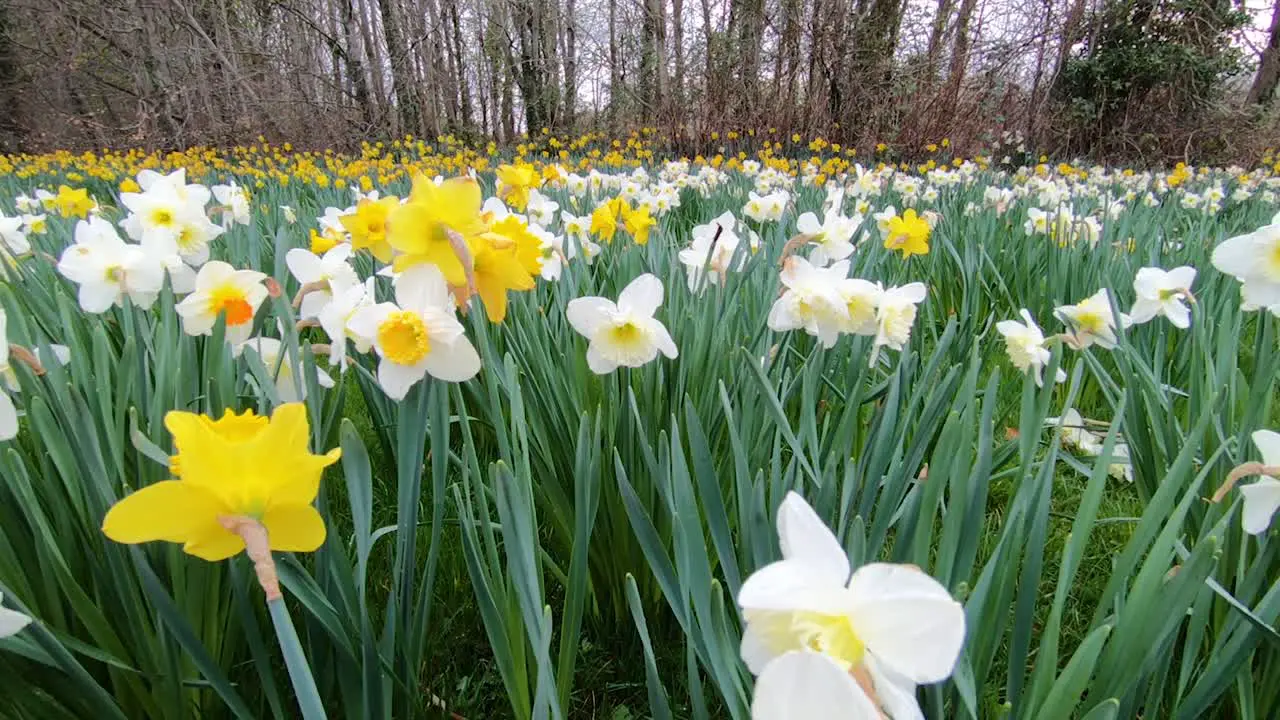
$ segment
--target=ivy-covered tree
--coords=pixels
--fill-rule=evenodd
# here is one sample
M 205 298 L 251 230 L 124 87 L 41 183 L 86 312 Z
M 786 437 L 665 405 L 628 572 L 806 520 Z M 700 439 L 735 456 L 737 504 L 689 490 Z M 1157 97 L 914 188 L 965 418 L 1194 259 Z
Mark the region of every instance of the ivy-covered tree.
M 1066 105 L 1084 150 L 1107 145 L 1107 139 L 1143 129 L 1131 127 L 1133 117 L 1150 117 L 1153 111 L 1176 114 L 1184 118 L 1199 113 L 1221 97 L 1225 78 L 1240 71 L 1242 58 L 1231 37 L 1250 19 L 1229 0 L 1107 0 L 1081 27 L 1079 37 L 1072 38 L 1053 92 Z

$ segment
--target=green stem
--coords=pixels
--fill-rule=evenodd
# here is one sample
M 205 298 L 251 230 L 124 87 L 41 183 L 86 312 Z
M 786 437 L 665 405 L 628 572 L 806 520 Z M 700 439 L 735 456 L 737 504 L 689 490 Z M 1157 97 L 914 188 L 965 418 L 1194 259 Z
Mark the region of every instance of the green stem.
M 304 720 L 325 720 L 326 716 L 315 681 L 283 598 L 278 598 L 268 602 L 269 610 L 286 665 Z

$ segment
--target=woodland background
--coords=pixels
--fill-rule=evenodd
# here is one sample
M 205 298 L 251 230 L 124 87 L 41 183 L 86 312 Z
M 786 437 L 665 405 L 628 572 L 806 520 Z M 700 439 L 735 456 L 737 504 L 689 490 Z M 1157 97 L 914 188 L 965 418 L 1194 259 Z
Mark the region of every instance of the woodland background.
M 361 142 L 410 134 L 429 139 L 448 132 L 466 140 L 512 142 L 527 134 L 599 131 L 615 135 L 652 126 L 673 152 L 689 154 L 717 147 L 710 133 L 770 127 L 783 136 L 821 137 L 865 150 L 880 142 L 915 149 L 947 137 L 962 151 L 988 146 L 1006 133 L 1021 134 L 1035 151 L 1144 163 L 1234 161 L 1255 157 L 1279 134 L 1271 104 L 1280 75 L 1280 1 L 1264 7 L 1216 0 L 0 0 L 0 151 L 246 144 L 258 136 L 303 147 L 353 148 Z

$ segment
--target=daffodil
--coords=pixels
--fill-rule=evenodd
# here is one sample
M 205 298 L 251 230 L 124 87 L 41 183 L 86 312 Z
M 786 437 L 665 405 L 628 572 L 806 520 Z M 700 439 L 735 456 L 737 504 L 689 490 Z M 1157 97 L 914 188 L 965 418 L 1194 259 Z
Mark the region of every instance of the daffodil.
M 19 428 L 17 410 L 12 400 L 4 389 L 0 387 L 0 441 L 9 440 L 16 436 Z M 9 364 L 10 347 L 7 337 L 7 315 L 4 309 L 0 306 L 0 368 L 7 368 Z
M 911 331 L 917 312 L 917 305 L 927 297 L 927 287 L 922 283 L 916 282 L 903 286 L 890 288 L 881 295 L 877 310 L 877 330 L 870 362 L 874 365 L 881 347 L 886 347 L 899 352 L 909 340 Z
M 678 259 L 686 268 L 689 291 L 699 293 L 709 285 L 718 285 L 723 282 L 728 272 L 741 270 L 747 259 L 746 254 L 736 253 L 741 239 L 735 231 L 737 220 L 731 211 L 724 213 L 707 224 L 695 226 L 691 232 L 692 244 L 678 253 Z
M 1261 467 L 1256 468 L 1259 479 L 1252 483 L 1239 487 L 1243 499 L 1242 526 L 1246 532 L 1259 536 L 1269 528 L 1274 514 L 1280 507 L 1280 433 L 1268 430 L 1260 430 L 1252 433 L 1252 439 L 1262 457 Z
M 497 323 L 502 322 L 506 316 L 508 290 L 522 291 L 532 289 L 536 284 L 521 256 L 520 246 L 508 236 L 494 233 L 481 234 L 472 245 L 475 288 L 482 300 L 490 321 Z M 528 233 L 526 228 L 524 232 L 532 242 L 537 243 L 537 238 Z
M 590 229 L 591 233 L 607 243 L 612 242 L 617 231 L 620 218 L 620 211 L 624 211 L 627 207 L 625 202 L 618 197 L 597 207 L 591 214 Z
M 1137 298 L 1129 315 L 1135 324 L 1144 323 L 1159 315 L 1163 315 L 1176 327 L 1184 329 L 1190 326 L 1190 311 L 1184 302 L 1190 296 L 1190 288 L 1196 276 L 1196 269 L 1186 265 L 1167 272 L 1157 267 L 1144 267 L 1137 272 L 1134 282 L 1134 287 Z
M 462 382 L 474 376 L 480 370 L 480 359 L 455 315 L 454 303 L 444 277 L 434 265 L 416 265 L 397 277 L 394 284 L 396 303 L 382 303 L 360 308 L 349 321 L 348 328 L 358 336 L 369 338 L 380 357 L 377 376 L 383 391 L 393 400 L 402 400 L 411 387 L 426 375 L 450 382 Z
M 1272 223 L 1247 234 L 1230 238 L 1214 248 L 1211 258 L 1212 264 L 1219 270 L 1233 276 L 1242 283 L 1242 309 L 1249 311 L 1265 308 L 1280 318 L 1280 224 L 1275 217 Z
M 302 284 L 304 293 L 298 306 L 300 319 L 314 318 L 321 308 L 330 301 L 335 287 L 348 287 L 358 283 L 358 277 L 348 261 L 354 249 L 347 243 L 330 248 L 322 257 L 302 248 L 292 248 L 285 255 L 286 264 L 292 275 Z
M 0 211 L 0 255 L 17 256 L 25 255 L 30 251 L 31 247 L 26 234 L 23 229 L 23 220 L 19 217 L 6 217 Z
M 101 528 L 110 540 L 127 544 L 161 541 L 182 543 L 184 552 L 209 561 L 220 561 L 244 551 L 245 541 L 228 527 L 239 518 L 250 518 L 265 527 L 271 550 L 286 552 L 312 552 L 323 543 L 326 533 L 324 521 L 314 506 L 323 469 L 337 461 L 341 452 L 335 448 L 324 455 L 312 455 L 306 407 L 296 402 L 277 407 L 269 420 L 250 411 L 238 415 L 229 411 L 216 421 L 209 416 L 175 411 L 166 414 L 165 425 L 173 437 L 176 454 L 173 470 L 175 478 L 145 486 L 116 503 L 106 514 Z
M 468 284 L 468 268 L 459 252 L 467 252 L 465 246 L 486 229 L 481 213 L 482 198 L 479 186 L 472 178 L 454 178 L 437 185 L 423 175 L 414 180 L 413 190 L 407 202 L 396 208 L 389 216 L 387 238 L 392 247 L 403 254 L 395 259 L 395 270 L 401 271 L 411 266 L 425 263 L 435 265 L 450 285 L 461 286 Z
M 566 309 L 567 319 L 575 331 L 587 338 L 588 346 L 586 357 L 589 368 L 596 374 L 608 374 L 620 366 L 640 367 L 654 360 L 660 353 L 671 359 L 678 357 L 678 350 L 666 327 L 653 316 L 663 300 L 663 286 L 661 280 L 651 274 L 643 274 L 632 280 L 620 294 L 616 303 L 604 297 L 581 297 L 570 301 Z
M 0 607 L 0 639 L 11 637 L 24 629 L 32 622 L 32 618 L 18 611 Z M 0 602 L 2 602 L 4 597 L 0 592 Z
M 856 708 L 877 708 L 895 720 L 921 716 L 915 697 L 915 684 L 940 682 L 951 675 L 965 638 L 965 611 L 938 582 L 914 566 L 872 563 L 853 570 L 841 544 L 799 494 L 789 492 L 778 509 L 777 529 L 783 558 L 757 570 L 745 580 L 737 597 L 745 622 L 740 654 L 750 671 L 760 677 L 753 704 L 753 718 L 831 717 L 876 718 L 875 714 L 853 714 Z M 821 714 L 778 714 L 788 700 L 793 708 L 822 708 Z M 826 665 L 811 657 L 796 657 L 796 652 L 822 655 Z M 795 697 L 796 689 L 804 689 L 806 698 Z M 834 714 L 841 707 L 851 714 Z
M 350 234 L 351 246 L 354 250 L 368 249 L 380 261 L 387 264 L 392 258 L 392 246 L 388 241 L 387 232 L 388 218 L 399 206 L 399 199 L 393 195 L 376 200 L 366 199 L 359 201 L 353 214 L 343 215 L 339 219 L 344 229 Z
M 1113 349 L 1117 343 L 1116 327 L 1129 327 L 1132 323 L 1131 317 L 1123 313 L 1114 313 L 1111 306 L 1108 290 L 1103 288 L 1090 297 L 1074 305 L 1060 306 L 1055 309 L 1055 315 L 1063 322 L 1068 325 L 1071 332 L 1067 337 L 1073 347 L 1080 349 L 1096 344 L 1106 349 Z
M 223 214 L 223 226 L 228 229 L 236 224 L 247 225 L 251 223 L 249 196 L 245 189 L 233 181 L 226 185 L 215 185 L 211 189 L 214 198 L 218 202 Z
M 903 258 L 909 258 L 912 254 L 926 255 L 929 251 L 930 226 L 924 218 L 918 216 L 914 209 L 908 209 L 900 216 L 895 216 L 887 221 L 884 244 L 885 249 L 901 251 Z
M 641 205 L 626 215 L 624 222 L 624 229 L 633 236 L 637 244 L 643 245 L 647 244 L 651 229 L 655 226 L 656 222 L 651 216 L 648 208 Z
M 767 319 L 768 328 L 777 332 L 803 328 L 810 335 L 815 336 L 824 347 L 832 347 L 849 321 L 847 303 L 838 290 L 848 274 L 849 264 L 847 260 L 838 262 L 827 268 L 814 267 L 807 259 L 795 255 L 786 259 L 779 278 L 785 290 L 772 306 Z
M 254 337 L 246 341 L 238 350 L 251 349 L 258 355 L 268 373 L 272 375 L 279 400 L 283 402 L 297 402 L 307 399 L 307 383 L 305 378 L 296 379 L 300 374 L 300 367 L 289 361 L 287 349 L 279 339 L 267 337 Z M 316 367 L 315 374 L 317 383 L 320 387 L 331 388 L 335 384 L 331 376 Z
M 364 282 L 343 286 L 339 283 L 332 285 L 332 295 L 330 301 L 317 311 L 316 319 L 329 338 L 330 354 L 330 363 L 345 372 L 348 363 L 347 356 L 347 340 L 351 340 L 357 352 L 366 353 L 370 351 L 373 345 L 373 337 L 360 335 L 350 330 L 350 322 L 361 308 L 372 307 L 375 303 L 375 278 L 371 277 Z
M 263 273 L 250 270 L 237 270 L 229 264 L 219 261 L 211 261 L 202 267 L 196 278 L 194 291 L 174 308 L 182 318 L 184 331 L 193 336 L 211 334 L 219 316 L 225 317 L 225 336 L 229 344 L 238 345 L 248 339 L 252 332 L 253 319 L 260 305 L 267 298 L 267 290 L 263 283 L 266 277 Z
M 842 217 L 837 207 L 825 212 L 824 219 L 820 222 L 816 214 L 809 212 L 802 214 L 797 220 L 797 229 L 814 247 L 809 259 L 815 266 L 823 267 L 833 262 L 845 259 L 853 253 L 854 247 L 850 241 L 863 219 Z
M 139 307 L 148 308 L 153 304 L 163 285 L 165 274 L 165 267 L 142 247 L 124 242 L 110 223 L 98 217 L 93 217 L 78 222 L 74 232 L 75 243 L 64 249 L 57 266 L 59 273 L 79 285 L 78 300 L 83 311 L 93 314 L 102 313 L 114 305 L 122 305 L 126 296 Z
M 83 188 L 74 189 L 62 184 L 53 200 L 52 207 L 60 215 L 64 217 L 72 217 L 85 218 L 96 205 L 95 201 L 89 196 L 87 190 Z
M 539 186 L 542 180 L 535 168 L 531 165 L 522 163 L 500 165 L 497 169 L 496 174 L 498 190 L 498 197 L 502 199 L 518 210 L 523 211 L 528 203 L 530 191 Z
M 1021 308 L 1020 313 L 1024 323 L 1011 320 L 1000 321 L 996 325 L 996 329 L 1005 339 L 1007 353 L 1011 362 L 1019 371 L 1031 373 L 1037 386 L 1043 386 L 1043 370 L 1051 358 L 1051 352 L 1046 346 L 1043 333 L 1028 310 Z M 1066 376 L 1063 370 L 1059 369 L 1056 378 L 1058 382 L 1065 380 Z

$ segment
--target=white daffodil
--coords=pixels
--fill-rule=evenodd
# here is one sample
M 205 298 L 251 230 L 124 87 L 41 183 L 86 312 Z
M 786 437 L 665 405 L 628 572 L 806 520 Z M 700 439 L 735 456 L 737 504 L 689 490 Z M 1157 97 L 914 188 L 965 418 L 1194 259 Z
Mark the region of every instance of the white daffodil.
M 1273 218 L 1273 223 L 1247 234 L 1230 238 L 1214 248 L 1211 258 L 1212 264 L 1219 270 L 1234 276 L 1242 283 L 1242 308 L 1248 311 L 1265 308 L 1275 315 L 1280 316 L 1280 226 Z
M 294 224 L 297 220 L 297 215 L 295 211 L 291 206 L 286 205 L 279 206 L 283 218 L 287 224 Z
M 809 236 L 809 242 L 815 247 L 810 254 L 810 260 L 815 266 L 822 267 L 851 256 L 855 247 L 850 241 L 862 221 L 862 217 L 850 218 L 840 215 L 838 211 L 827 211 L 821 223 L 813 212 L 806 212 L 797 219 L 797 228 L 800 233 Z
M 1036 207 L 1032 207 L 1027 210 L 1027 219 L 1024 224 L 1024 231 L 1029 235 L 1045 234 L 1049 233 L 1050 223 L 1050 214 L 1041 209 Z
M 899 352 L 909 340 L 911 331 L 917 312 L 917 305 L 927 298 L 927 287 L 922 283 L 916 282 L 903 286 L 891 288 L 882 293 L 877 310 L 877 331 L 870 363 L 874 366 L 881 348 L 886 347 Z
M 225 335 L 227 342 L 234 346 L 241 344 L 251 336 L 255 313 L 268 294 L 264 284 L 265 274 L 251 270 L 237 270 L 229 264 L 219 261 L 210 261 L 202 267 L 196 277 L 194 291 L 174 307 L 182 318 L 184 331 L 190 336 L 210 335 L 220 315 L 225 317 Z
M 808 650 L 799 650 L 785 653 L 769 663 L 757 677 L 751 711 L 751 720 L 880 720 L 883 716 L 877 706 L 849 672 L 837 661 L 825 654 Z
M 274 382 L 279 398 L 282 402 L 297 402 L 305 400 L 307 395 L 307 381 L 302 379 L 295 384 L 295 377 L 300 376 L 299 367 L 289 361 L 287 349 L 279 339 L 267 337 L 254 337 L 246 341 L 238 350 L 248 348 L 256 352 L 269 373 L 274 375 Z M 316 380 L 320 387 L 330 388 L 334 386 L 334 380 L 324 371 L 316 367 Z
M 530 223 L 527 230 L 538 239 L 541 254 L 540 275 L 545 281 L 558 281 L 562 273 L 565 258 L 564 238 L 554 234 L 535 223 Z
M 845 305 L 847 313 L 847 321 L 843 331 L 851 334 L 873 336 L 880 330 L 877 319 L 878 309 L 885 290 L 879 285 L 859 278 L 848 278 L 839 282 L 837 290 Z
M 57 266 L 58 272 L 79 286 L 78 301 L 84 312 L 95 314 L 104 312 L 114 305 L 122 305 L 125 297 L 141 308 L 150 308 L 163 286 L 165 269 L 157 259 L 148 254 L 143 247 L 124 242 L 110 223 L 98 217 L 92 217 L 78 222 L 74 232 L 75 243 L 64 250 Z
M 32 618 L 22 613 L 12 610 L 6 608 L 0 607 L 0 639 L 12 636 L 21 631 L 32 622 Z M 3 602 L 3 593 L 0 593 L 0 602 Z
M 1027 309 L 1021 309 L 1020 314 L 1023 319 L 1023 323 L 1011 320 L 999 321 L 996 326 L 997 331 L 1005 338 L 1007 352 L 1011 362 L 1021 372 L 1031 372 L 1038 387 L 1043 385 L 1043 370 L 1051 358 L 1051 352 L 1046 346 L 1044 334 Z M 1057 372 L 1056 382 L 1061 382 L 1067 378 L 1065 372 L 1060 368 Z
M 1269 528 L 1273 516 L 1280 507 L 1280 433 L 1268 430 L 1260 430 L 1252 434 L 1252 440 L 1262 456 L 1263 469 L 1259 480 L 1239 488 L 1243 499 L 1242 526 L 1249 534 L 1260 535 Z
M 1144 267 L 1137 272 L 1134 282 L 1136 300 L 1129 315 L 1135 324 L 1144 323 L 1159 315 L 1163 315 L 1177 328 L 1186 329 L 1190 324 L 1190 311 L 1184 301 L 1191 297 L 1190 288 L 1196 276 L 1196 269 L 1189 266 L 1182 266 L 1169 271 L 1153 267 Z
M 781 217 L 790 198 L 788 193 L 782 190 L 778 190 L 774 192 L 762 195 L 753 191 L 749 192 L 749 198 L 742 212 L 748 217 L 760 223 L 771 222 L 777 222 Z
M 21 217 L 7 217 L 0 213 L 0 251 L 13 256 L 24 255 L 30 251 L 30 244 L 22 228 L 24 224 Z
M 849 325 L 847 302 L 840 292 L 841 285 L 847 278 L 849 263 L 846 259 L 826 268 L 815 267 L 805 258 L 793 256 L 787 258 L 779 277 L 784 288 L 782 295 L 773 303 L 767 321 L 769 329 L 779 332 L 802 328 L 827 348 L 834 346 L 841 331 Z
M 737 220 L 731 212 L 726 212 L 707 224 L 695 226 L 691 232 L 693 239 L 690 246 L 678 252 L 678 260 L 686 267 L 688 286 L 691 292 L 699 293 L 709 285 L 719 285 L 729 272 L 741 270 L 746 261 L 746 255 L 739 255 L 737 263 L 732 262 L 741 239 L 734 230 Z
M 1108 289 L 1099 289 L 1095 294 L 1075 305 L 1060 306 L 1055 309 L 1055 314 L 1070 330 L 1069 339 L 1071 345 L 1077 349 L 1083 349 L 1095 343 L 1106 349 L 1112 349 L 1116 346 L 1117 336 L 1115 331 L 1117 327 L 1129 327 L 1132 323 L 1131 317 L 1123 313 L 1112 313 Z
M 21 216 L 22 222 L 22 232 L 28 235 L 37 234 L 44 234 L 47 230 L 47 214 L 24 214 Z
M 27 214 L 36 212 L 42 209 L 42 205 L 40 201 L 25 194 L 19 194 L 14 199 L 15 206 L 18 212 Z
M 360 283 L 355 271 L 348 263 L 353 251 L 351 245 L 343 243 L 332 247 L 321 256 L 302 248 L 292 248 L 286 254 L 286 264 L 291 273 L 304 287 L 304 293 L 299 309 L 299 318 L 304 319 L 315 318 L 321 308 L 331 301 L 334 286 L 348 287 Z
M 663 323 L 655 318 L 654 314 L 663 301 L 664 285 L 656 276 L 646 273 L 635 278 L 621 292 L 616 303 L 604 297 L 582 297 L 570 301 L 566 309 L 566 316 L 573 329 L 588 339 L 587 364 L 595 374 L 607 374 L 619 367 L 640 367 L 654 360 L 660 353 L 673 360 L 678 356 L 677 347 Z
M 897 720 L 921 715 L 915 696 L 915 684 L 941 682 L 951 674 L 964 643 L 965 612 L 942 585 L 914 566 L 872 563 L 853 571 L 841 544 L 802 497 L 790 491 L 779 508 L 777 526 L 783 559 L 753 572 L 743 584 L 737 598 L 746 623 L 740 653 L 749 670 L 760 677 L 753 706 L 753 718 L 874 718 L 878 715 L 853 714 L 870 706 Z M 787 699 L 795 709 L 810 706 L 792 693 L 801 686 L 812 700 L 844 700 L 840 705 L 814 704 L 826 712 L 778 715 Z M 842 672 L 832 672 L 812 658 L 796 658 L 795 653 L 819 654 Z M 848 684 L 849 677 L 858 680 L 854 688 Z M 849 714 L 832 713 L 843 706 Z
M 227 185 L 216 185 L 211 188 L 214 197 L 221 207 L 223 214 L 223 226 L 228 229 L 235 224 L 247 225 L 251 223 L 249 197 L 245 189 L 233 181 Z
M 172 241 L 177 244 L 184 227 L 195 224 L 196 216 L 206 221 L 203 205 L 196 205 L 182 195 L 174 185 L 168 182 L 156 182 L 149 190 L 139 193 L 121 193 L 121 204 L 131 212 L 120 224 L 130 238 L 140 242 L 147 238 L 161 238 Z M 203 264 L 208 258 L 208 245 L 197 242 L 202 236 L 188 230 L 190 248 L 182 252 L 184 259 L 196 265 Z
M 375 278 L 371 277 L 364 282 L 342 287 L 340 283 L 332 286 L 332 296 L 330 302 L 319 310 L 316 319 L 330 340 L 330 363 L 338 367 L 344 373 L 348 365 L 346 340 L 350 339 L 359 353 L 368 353 L 373 345 L 374 337 L 359 335 L 350 329 L 350 321 L 360 309 L 375 306 Z
M 428 375 L 449 382 L 464 382 L 480 371 L 481 361 L 456 317 L 454 302 L 443 275 L 434 265 L 424 264 L 407 268 L 394 282 L 396 303 L 382 303 L 358 309 L 348 323 L 349 331 L 360 337 L 370 338 L 380 357 L 377 378 L 384 392 L 393 400 L 402 400 L 411 387 Z
M 16 436 L 18 431 L 18 417 L 16 408 L 8 394 L 4 389 L 0 387 L 0 441 L 9 440 Z M 9 364 L 10 349 L 7 337 L 7 316 L 5 310 L 0 306 L 0 368 L 7 368 Z
M 559 209 L 559 204 L 534 189 L 529 192 L 526 208 L 526 212 L 530 221 L 545 228 L 554 223 L 556 214 Z

